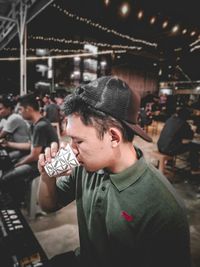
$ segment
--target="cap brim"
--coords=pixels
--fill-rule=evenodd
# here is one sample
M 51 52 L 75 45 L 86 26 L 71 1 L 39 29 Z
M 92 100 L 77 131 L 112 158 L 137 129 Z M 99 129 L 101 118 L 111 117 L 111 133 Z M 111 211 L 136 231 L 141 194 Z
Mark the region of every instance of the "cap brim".
M 153 141 L 151 137 L 147 135 L 145 131 L 137 124 L 133 124 L 126 122 L 128 121 L 123 121 L 127 126 L 133 130 L 135 134 L 139 136 L 143 139 L 148 142 L 152 142 Z

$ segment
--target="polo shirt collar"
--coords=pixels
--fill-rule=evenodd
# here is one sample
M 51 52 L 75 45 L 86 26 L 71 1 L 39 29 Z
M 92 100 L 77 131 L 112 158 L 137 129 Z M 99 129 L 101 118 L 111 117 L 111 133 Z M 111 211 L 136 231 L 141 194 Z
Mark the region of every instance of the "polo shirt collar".
M 41 121 L 46 119 L 42 116 L 32 125 L 35 125 Z
M 147 168 L 147 163 L 143 156 L 141 158 L 136 161 L 133 165 L 121 172 L 116 174 L 109 174 L 110 178 L 110 179 L 115 186 L 119 191 L 121 191 L 125 189 L 134 183 L 140 178 Z

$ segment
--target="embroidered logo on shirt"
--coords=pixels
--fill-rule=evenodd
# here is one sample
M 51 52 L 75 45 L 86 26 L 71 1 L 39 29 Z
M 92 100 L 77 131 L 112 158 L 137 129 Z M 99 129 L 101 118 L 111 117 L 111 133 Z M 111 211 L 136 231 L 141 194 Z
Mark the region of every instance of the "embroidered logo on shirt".
M 126 211 L 122 211 L 121 214 L 122 218 L 123 216 L 125 220 L 129 222 L 131 222 L 133 220 L 133 216 L 128 214 Z

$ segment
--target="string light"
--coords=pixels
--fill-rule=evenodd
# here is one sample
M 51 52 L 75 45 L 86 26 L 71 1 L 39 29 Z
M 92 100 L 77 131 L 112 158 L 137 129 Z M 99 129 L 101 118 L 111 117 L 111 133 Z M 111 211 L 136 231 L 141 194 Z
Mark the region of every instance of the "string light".
M 197 43 L 200 43 L 200 36 L 199 38 L 188 46 L 192 47 L 190 50 L 190 52 L 192 52 L 196 50 L 200 49 L 200 44 Z
M 151 43 L 144 40 L 138 39 L 136 39 L 132 37 L 118 32 L 113 29 L 110 29 L 106 27 L 100 25 L 100 24 L 92 22 L 91 20 L 76 15 L 69 12 L 58 5 L 54 3 L 52 7 L 56 8 L 59 12 L 61 12 L 66 16 L 91 26 L 99 29 L 108 33 L 111 33 L 119 37 L 126 39 L 135 43 L 137 43 L 144 44 L 148 46 L 157 47 L 157 43 Z M 31 36 L 32 39 L 38 40 L 58 42 L 60 43 L 78 45 L 83 45 L 87 43 L 90 43 L 96 46 L 104 48 L 118 49 L 135 50 L 139 50 L 144 49 L 140 46 L 117 45 L 87 41 L 82 41 L 82 42 L 75 40 L 67 40 L 64 38 L 61 39 L 52 37 L 48 37 L 36 36 L 38 37 Z M 51 53 L 80 53 L 84 51 L 85 50 L 78 49 L 80 50 L 58 49 L 49 49 Z M 128 11 L 129 13 L 130 8 L 129 4 L 125 2 L 121 8 L 122 13 L 127 14 Z M 144 11 L 140 10 L 137 15 L 138 19 L 141 19 L 144 15 Z M 173 34 L 179 30 L 179 26 L 175 25 L 172 29 Z M 17 51 L 17 48 L 5 48 L 2 50 L 7 51 Z M 154 24 L 156 20 L 156 16 L 153 16 L 150 20 L 150 24 Z M 163 29 L 167 27 L 168 26 L 168 22 L 166 19 L 162 24 Z M 199 49 L 199 45 L 195 46 L 190 49 L 191 52 L 197 49 Z M 109 5 L 110 4 L 110 0 L 104 0 L 105 5 Z M 185 27 L 182 31 L 182 34 L 186 34 L 188 31 Z M 194 30 L 190 34 L 191 37 L 197 34 Z M 35 49 L 28 48 L 27 51 L 35 51 Z M 198 44 L 199 40 L 199 39 L 195 40 Z M 193 44 L 189 45 L 192 46 Z
M 196 50 L 200 49 L 200 45 L 198 45 L 190 49 L 190 52 L 192 52 Z
M 20 49 L 16 48 L 11 48 L 5 47 L 1 50 L 4 51 L 16 51 Z
M 49 56 L 35 57 L 37 56 L 32 57 L 30 56 L 25 58 L 28 60 L 34 61 L 35 60 L 45 60 L 50 58 L 55 59 L 71 58 L 78 57 L 85 57 L 97 55 L 113 54 L 117 54 L 126 53 L 126 50 L 120 50 L 116 51 L 112 50 L 108 50 L 104 51 L 100 51 L 95 53 L 84 53 L 73 55 L 75 54 L 67 55 L 59 55 Z M 0 61 L 15 61 L 20 60 L 20 57 L 11 57 L 7 58 L 0 58 Z
M 144 40 L 138 39 L 136 39 L 127 35 L 123 34 L 120 33 L 113 29 L 110 29 L 106 27 L 100 25 L 100 24 L 92 22 L 92 21 L 86 18 L 81 17 L 71 13 L 66 10 L 62 9 L 59 5 L 56 5 L 55 2 L 52 6 L 58 10 L 59 11 L 63 13 L 67 16 L 78 21 L 85 23 L 91 26 L 99 29 L 105 32 L 114 34 L 115 35 L 124 39 L 126 39 L 135 43 L 140 43 L 149 46 L 153 47 L 157 47 L 157 44 L 155 43 L 148 42 Z
M 54 48 L 56 49 L 42 48 L 27 48 L 26 51 L 29 52 L 34 52 L 38 49 L 48 49 L 50 53 L 78 53 L 85 52 L 85 50 L 83 49 L 62 49 Z M 18 48 L 3 48 L 2 51 L 17 51 L 20 49 Z
M 134 46 L 120 45 L 111 45 L 106 43 L 102 43 L 90 42 L 92 45 L 104 48 L 111 48 L 114 54 L 115 53 L 124 53 L 128 50 L 135 50 L 139 51 L 143 48 L 141 47 Z M 55 42 L 68 44 L 83 45 L 88 44 L 88 41 L 81 41 L 83 42 L 76 40 L 67 40 L 63 38 L 62 39 L 51 37 L 34 36 L 30 35 L 32 36 L 27 37 L 30 39 L 44 41 L 51 42 Z M 55 53 L 82 53 L 86 51 L 83 49 L 57 49 L 59 48 L 54 49 L 45 48 L 46 49 L 47 49 L 51 52 L 50 53 L 54 52 Z M 20 49 L 14 48 L 5 48 L 1 50 L 4 51 L 16 51 Z M 28 47 L 27 52 L 34 52 L 37 50 L 34 48 L 29 48 Z M 5 59 L 6 60 L 18 60 L 18 58 L 2 58 L 1 61 Z M 69 57 L 72 57 L 77 55 L 72 54 L 74 55 L 69 55 Z M 105 52 L 106 51 L 101 51 L 103 52 L 98 52 L 104 54 Z M 64 56 L 61 57 L 64 58 Z M 34 58 L 37 59 L 37 58 L 38 57 Z M 43 49 L 44 49 L 44 48 L 40 48 Z M 121 49 L 123 50 L 118 50 Z M 42 58 L 41 56 L 40 59 Z
M 197 39 L 197 40 L 190 44 L 190 46 L 196 45 L 199 41 L 200 43 L 200 38 Z
M 179 25 L 175 25 L 172 29 L 172 33 L 176 33 L 179 29 Z
M 32 35 L 27 38 L 37 40 L 51 42 L 55 42 L 63 44 L 63 43 L 66 44 L 80 45 L 84 45 L 89 43 L 93 45 L 98 47 L 102 47 L 104 48 L 106 47 L 114 49 L 123 49 L 134 50 L 138 50 L 138 51 L 142 49 L 142 47 L 138 46 L 119 45 L 113 45 L 105 43 L 100 43 L 89 41 L 82 41 L 69 39 L 61 38 L 50 37 L 36 36 L 34 36 Z

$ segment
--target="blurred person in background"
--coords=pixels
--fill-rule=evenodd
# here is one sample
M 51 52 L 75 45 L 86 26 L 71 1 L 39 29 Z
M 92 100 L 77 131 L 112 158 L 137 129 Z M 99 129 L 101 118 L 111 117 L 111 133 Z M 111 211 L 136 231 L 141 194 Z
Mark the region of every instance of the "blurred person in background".
M 44 152 L 45 147 L 49 147 L 52 142 L 59 142 L 57 134 L 55 130 L 49 121 L 41 115 L 39 105 L 34 94 L 30 94 L 19 97 L 19 110 L 24 119 L 30 121 L 31 125 L 30 130 L 31 141 L 27 142 L 23 142 L 19 143 L 11 141 L 7 141 L 5 145 L 6 147 L 14 149 L 20 149 L 26 151 L 31 151 L 27 155 L 19 160 L 15 165 L 13 169 L 6 172 L 0 179 L 0 187 L 7 191 L 9 191 L 15 199 L 15 200 L 20 202 L 23 201 L 25 187 L 27 182 L 29 182 L 35 178 L 39 175 L 37 164 L 39 154 Z
M 189 151 L 188 163 L 189 161 L 191 168 L 191 174 L 196 174 L 200 173 L 199 166 L 199 153 L 200 149 L 199 145 L 195 144 L 196 143 L 190 142 L 184 143 L 184 139 L 192 140 L 194 136 L 194 133 L 190 125 L 187 121 L 190 117 L 191 113 L 188 108 L 181 108 L 167 120 L 160 134 L 159 138 L 157 142 L 158 150 L 162 153 L 172 156 L 179 155 Z
M 52 94 L 49 99 L 49 103 L 46 105 L 44 107 L 43 115 L 51 122 L 56 122 L 60 123 L 60 109 L 59 105 L 57 105 L 55 100 Z
M 43 113 L 44 117 L 45 117 L 52 123 L 58 123 L 60 131 L 60 133 L 62 128 L 61 123 L 61 112 L 60 107 L 56 102 L 54 97 L 52 93 L 49 98 L 49 103 L 44 106 Z
M 30 141 L 29 128 L 28 122 L 24 120 L 22 116 L 20 114 L 16 114 L 14 111 L 15 107 L 15 102 L 7 96 L 3 96 L 5 97 L 0 98 L 0 117 L 2 121 L 2 126 L 0 130 L 1 147 L 7 150 L 11 159 L 15 162 L 21 158 L 23 156 L 29 152 L 22 150 L 21 151 L 20 145 L 17 149 L 9 147 L 4 147 L 4 144 L 8 141 L 14 142 L 17 143 L 26 143 Z

